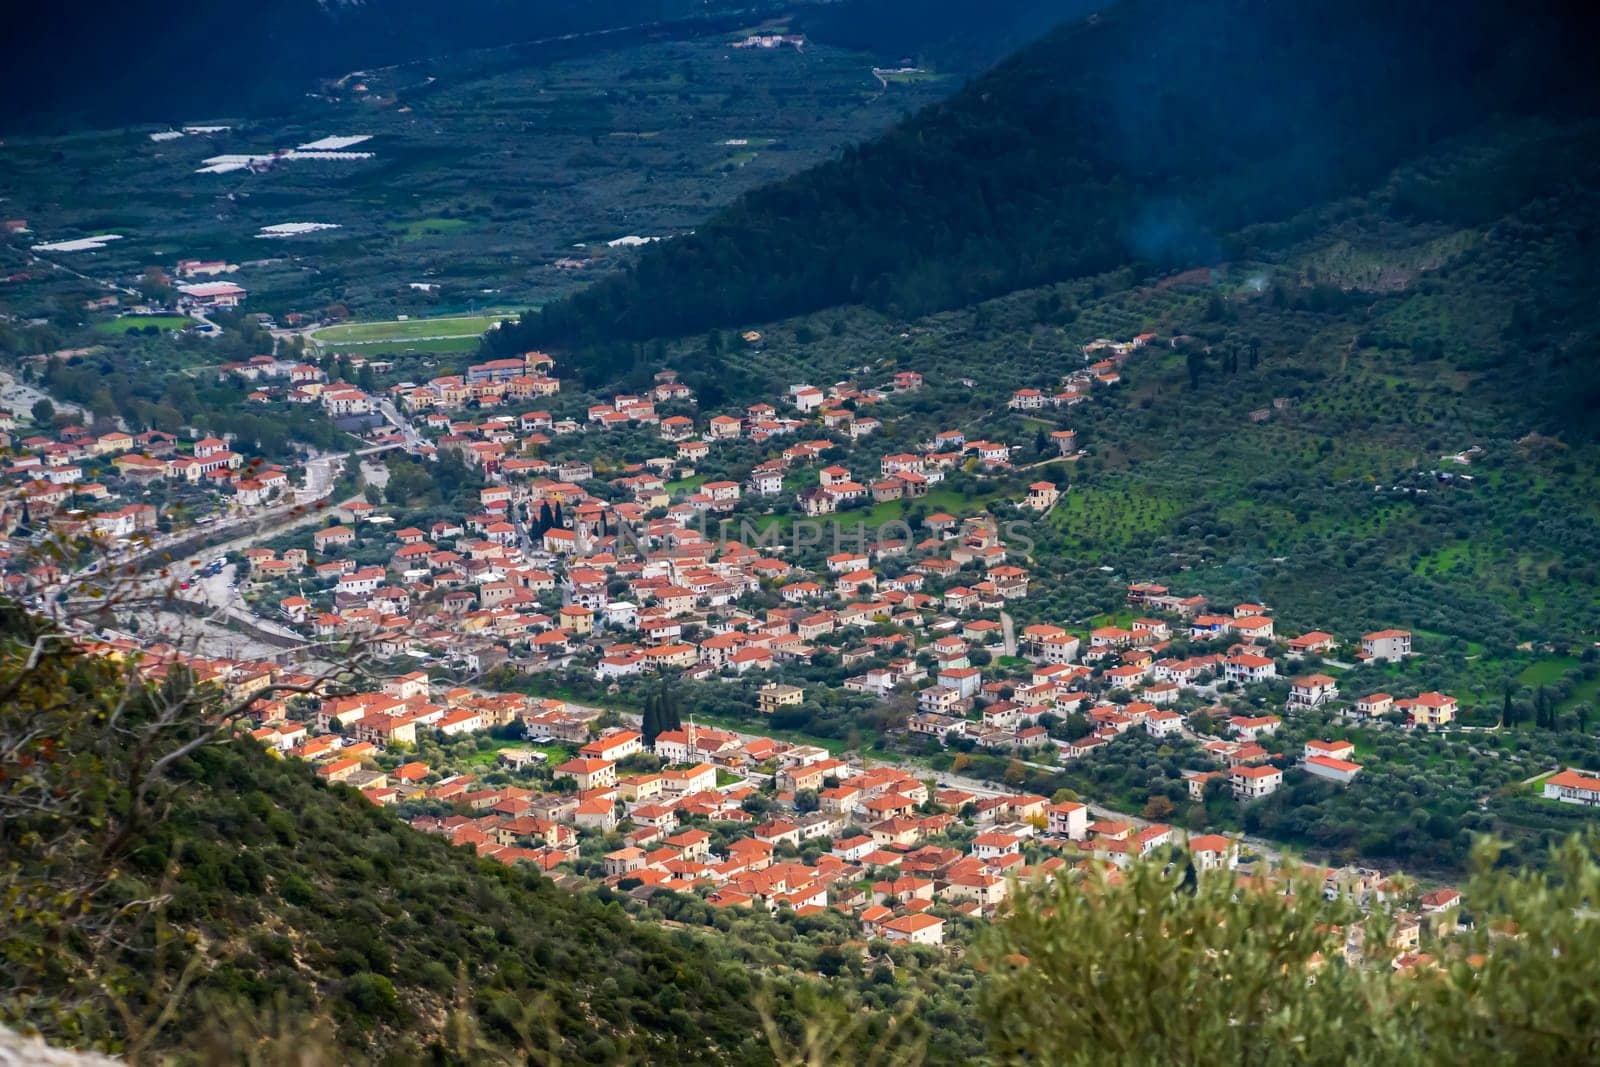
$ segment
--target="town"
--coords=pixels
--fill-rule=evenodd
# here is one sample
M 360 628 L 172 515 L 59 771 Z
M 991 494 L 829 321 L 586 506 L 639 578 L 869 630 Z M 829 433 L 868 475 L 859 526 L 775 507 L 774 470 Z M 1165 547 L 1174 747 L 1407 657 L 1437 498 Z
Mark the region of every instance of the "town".
M 504 863 L 530 863 L 568 884 L 604 883 L 626 892 L 694 892 L 715 906 L 850 914 L 866 937 L 940 946 L 948 923 L 994 917 L 1021 883 L 1085 867 L 1114 869 L 1167 848 L 1197 871 L 1224 871 L 1250 884 L 1304 870 L 1265 842 L 1204 824 L 1210 797 L 1248 809 L 1300 775 L 1347 787 L 1365 768 L 1339 724 L 1426 734 L 1461 729 L 1458 699 L 1440 691 L 1343 693 L 1335 673 L 1405 664 L 1419 656 L 1407 630 L 1281 633 L 1267 604 L 1213 605 L 1206 596 L 1144 581 L 1127 584 L 1122 614 L 1088 627 L 1014 620 L 1031 590 L 1029 523 L 995 514 L 1046 518 L 1071 489 L 1064 476 L 1087 451 L 1066 426 L 1017 447 L 944 427 L 913 447 L 872 448 L 897 403 L 925 388 L 923 374 L 896 370 L 880 383 L 795 384 L 775 403 L 706 416 L 673 371 L 657 372 L 650 390 L 550 412 L 511 406 L 565 400 L 551 357 L 535 352 L 376 392 L 331 380 L 320 366 L 261 357 L 224 370 L 364 431 L 350 453 L 398 455 L 383 491 L 330 502 L 331 482 L 310 494 L 306 472 L 247 462 L 223 440 L 65 429 L 18 440 L 24 454 L 10 465 L 12 521 L 131 550 L 155 527 L 155 509 L 133 494 L 152 480 L 203 486 L 240 511 L 305 499 L 315 521 L 266 532 L 207 567 L 302 643 L 267 656 L 229 661 L 102 630 L 92 647 L 158 679 L 178 661 L 237 700 L 284 685 L 312 693 L 248 702 L 248 732 L 272 752 L 313 763 L 318 777 L 398 809 L 415 826 Z M 1189 754 L 1181 775 L 1192 818 L 1171 825 L 1172 799 L 1154 792 L 1132 812 L 1064 787 L 1047 796 L 1021 789 L 1008 775 L 1091 765 L 1141 738 Z M 1459 902 L 1459 893 L 1347 863 L 1321 869 L 1329 899 L 1411 907 L 1391 947 L 1404 966 L 1427 960 L 1417 931 Z M 1056 395 L 1019 388 L 1009 407 L 1030 412 L 1091 402 L 1154 337 L 1090 343 Z M 880 711 L 880 749 L 847 752 L 762 723 L 801 723 L 825 692 Z M 407 507 L 403 487 L 414 464 L 455 472 L 467 512 Z M 745 722 L 697 721 L 674 694 L 681 685 L 731 687 L 747 702 Z M 1546 776 L 1542 795 L 1552 801 L 1600 805 L 1600 779 L 1576 767 Z M 318 682 L 309 664 L 359 650 L 379 666 L 363 687 Z M 13 565 L 5 585 L 18 595 L 55 595 L 70 579 L 56 568 Z M 660 454 L 601 468 L 607 439 L 622 431 L 658 441 Z M 972 752 L 1004 756 L 1008 781 L 963 775 Z M 560 441 L 584 441 L 589 458 L 539 459 Z M 586 683 L 589 700 L 539 695 L 541 685 Z M 1014 449 L 1033 451 L 1040 476 L 1017 470 Z M 85 498 L 121 505 L 105 511 L 70 507 Z M 125 495 L 84 480 L 105 474 Z

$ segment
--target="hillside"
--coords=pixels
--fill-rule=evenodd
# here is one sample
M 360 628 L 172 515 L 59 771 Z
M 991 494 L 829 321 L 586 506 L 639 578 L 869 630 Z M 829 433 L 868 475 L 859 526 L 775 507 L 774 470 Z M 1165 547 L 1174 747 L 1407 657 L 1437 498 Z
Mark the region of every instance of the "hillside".
M 1157 268 L 1211 263 L 1227 255 L 1231 233 L 1358 190 L 1431 143 L 1502 112 L 1582 110 L 1594 102 L 1597 83 L 1579 45 L 1594 12 L 1572 16 L 1551 0 L 1515 10 L 1480 0 L 1442 15 L 1426 2 L 1280 3 L 1263 0 L 1125 0 L 1089 20 L 1059 29 L 887 134 L 811 171 L 748 195 L 690 236 L 647 249 L 628 272 L 545 309 L 497 339 L 497 348 L 601 346 L 695 333 L 855 302 L 902 316 L 953 307 L 1015 289 L 1140 263 Z M 589 377 L 599 379 L 628 353 L 603 346 L 592 355 Z
M 798 10 L 794 27 L 813 40 L 878 54 L 890 68 L 904 62 L 944 70 L 981 71 L 1063 23 L 1105 6 L 1103 0 L 996 0 L 978 6 L 965 0 L 840 0 Z
M 148 751 L 138 742 L 163 694 L 139 695 L 117 715 L 123 679 L 106 663 L 66 654 L 26 668 L 14 642 L 33 637 L 14 607 L 0 601 L 0 895 L 21 910 L 0 929 L 0 1022 L 40 1029 L 54 1041 L 138 1053 L 134 1059 L 183 1051 L 217 1063 L 218 1050 L 277 1041 L 284 1050 L 304 1044 L 322 1057 L 293 1062 L 485 1062 L 516 1049 L 547 1062 L 769 1063 L 773 1056 L 762 1013 L 791 1039 L 815 1010 L 807 988 L 828 943 L 838 944 L 840 917 L 718 916 L 674 930 L 611 891 L 568 893 L 529 867 L 494 864 L 407 825 L 345 786 L 327 786 L 303 763 L 272 758 L 247 739 L 201 748 L 160 783 L 158 818 L 129 819 L 130 789 L 138 781 L 139 754 L 162 755 L 192 735 L 192 720 L 162 732 Z M 887 1010 L 854 1038 L 878 1041 L 892 1012 L 917 993 L 912 960 L 901 958 L 900 978 L 875 982 L 871 1002 Z M 958 986 L 946 986 L 951 1011 L 968 1019 L 951 1034 L 953 1058 L 976 1038 Z M 833 995 L 856 987 L 857 966 L 834 965 Z M 45 783 L 66 806 L 47 816 L 37 791 Z M 103 868 L 111 882 L 94 889 Z
M 76 127 L 159 122 L 182 123 L 217 117 L 277 113 L 318 87 L 319 79 L 336 78 L 361 69 L 415 61 L 462 49 L 496 47 L 533 40 L 739 12 L 755 15 L 768 7 L 759 0 L 702 4 L 691 0 L 540 0 L 470 0 L 446 5 L 423 0 L 276 0 L 272 3 L 226 0 L 216 3 L 138 1 L 111 5 L 35 5 L 27 14 L 0 70 L 0 90 L 8 99 L 28 99 L 29 107 L 7 108 L 0 118 L 0 132 L 62 131 Z

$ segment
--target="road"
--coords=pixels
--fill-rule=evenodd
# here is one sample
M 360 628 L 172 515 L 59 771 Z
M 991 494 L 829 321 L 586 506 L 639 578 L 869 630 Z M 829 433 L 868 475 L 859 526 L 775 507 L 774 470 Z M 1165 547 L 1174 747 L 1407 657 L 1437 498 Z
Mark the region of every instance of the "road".
M 379 406 L 380 411 L 388 422 L 401 433 L 404 447 L 409 452 L 416 452 L 425 441 L 409 422 L 400 414 L 391 401 L 387 399 L 381 399 Z
M 42 399 L 49 400 L 56 410 L 79 419 L 84 418 L 84 411 L 78 406 L 69 402 L 58 400 L 33 386 L 15 379 L 10 373 L 0 371 L 0 408 L 8 410 L 22 423 L 31 419 L 33 405 Z

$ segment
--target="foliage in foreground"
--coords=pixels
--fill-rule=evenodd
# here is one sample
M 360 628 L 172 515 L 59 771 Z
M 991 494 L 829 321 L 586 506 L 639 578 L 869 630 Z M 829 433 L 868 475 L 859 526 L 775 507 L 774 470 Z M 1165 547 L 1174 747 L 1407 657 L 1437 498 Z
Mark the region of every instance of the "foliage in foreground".
M 1381 908 L 1366 918 L 1322 896 L 1320 872 L 1271 884 L 1153 862 L 1140 864 L 1113 880 L 1065 881 L 1041 891 L 989 935 L 982 950 L 990 969 L 981 1009 L 997 1059 L 1009 1063 L 1379 1063 L 1383 1064 L 1593 1062 L 1600 1056 L 1600 925 L 1592 908 L 1600 893 L 1594 838 L 1574 837 L 1552 852 L 1546 872 L 1496 870 L 1496 848 L 1480 843 L 1477 872 L 1464 893 L 1472 929 L 1440 940 L 1425 938 L 1422 957 L 1396 968 L 1387 948 L 1395 917 Z M 1364 965 L 1346 964 L 1343 949 L 1353 936 L 1366 946 Z

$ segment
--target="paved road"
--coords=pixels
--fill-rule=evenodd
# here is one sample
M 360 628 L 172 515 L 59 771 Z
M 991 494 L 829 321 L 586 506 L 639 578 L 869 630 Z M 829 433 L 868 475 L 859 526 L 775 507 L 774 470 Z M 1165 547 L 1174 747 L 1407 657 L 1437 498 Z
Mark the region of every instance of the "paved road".
M 82 420 L 84 416 L 83 409 L 75 404 L 57 399 L 29 384 L 16 379 L 10 373 L 0 371 L 0 409 L 8 410 L 20 421 L 25 422 L 31 419 L 32 406 L 42 399 L 48 399 L 58 412 L 71 415 Z
M 424 442 L 423 438 L 404 416 L 400 414 L 391 401 L 387 399 L 381 399 L 379 405 L 380 411 L 388 422 L 401 433 L 405 449 L 409 452 L 415 452 Z

